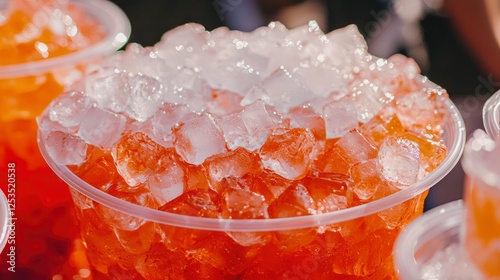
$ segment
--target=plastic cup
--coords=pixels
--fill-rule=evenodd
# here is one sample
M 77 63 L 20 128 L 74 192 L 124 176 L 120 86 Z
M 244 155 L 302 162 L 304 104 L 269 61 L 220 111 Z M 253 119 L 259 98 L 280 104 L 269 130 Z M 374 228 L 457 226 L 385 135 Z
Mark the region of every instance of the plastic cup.
M 483 123 L 487 134 L 496 139 L 500 134 L 500 91 L 498 91 L 490 97 L 486 102 L 483 107 L 482 113 L 483 117 Z
M 81 234 L 87 246 L 87 255 L 95 275 L 104 278 L 111 278 L 126 275 L 134 279 L 176 279 L 183 276 L 187 279 L 219 279 L 234 277 L 245 279 L 276 279 L 283 277 L 290 279 L 334 279 L 348 275 L 356 275 L 363 279 L 384 279 L 394 276 L 392 248 L 397 235 L 412 219 L 422 213 L 425 196 L 429 188 L 442 179 L 458 162 L 464 145 L 465 133 L 464 123 L 456 107 L 448 99 L 447 104 L 449 117 L 444 125 L 444 140 L 449 152 L 443 163 L 434 171 L 420 181 L 404 190 L 371 203 L 329 213 L 289 218 L 246 220 L 216 219 L 181 215 L 150 209 L 116 198 L 93 187 L 76 176 L 65 166 L 56 164 L 47 153 L 43 137 L 39 137 L 39 147 L 49 166 L 69 185 L 79 216 Z M 253 239 L 272 238 L 274 244 L 262 246 L 244 246 L 233 241 L 228 235 Z M 129 231 L 110 226 L 109 220 L 136 221 L 143 225 L 134 231 Z M 396 224 L 391 228 L 382 223 L 379 215 L 390 215 L 395 211 L 401 211 L 394 218 Z M 166 246 L 178 246 L 176 251 Z
M 86 262 L 75 256 L 76 248 L 81 247 L 78 242 L 78 231 L 73 229 L 75 224 L 74 209 L 71 198 L 66 186 L 52 173 L 39 153 L 36 138 L 37 129 L 36 118 L 50 102 L 54 98 L 66 89 L 81 80 L 85 75 L 85 66 L 114 52 L 127 42 L 131 30 L 128 18 L 117 6 L 108 1 L 86 0 L 77 0 L 71 2 L 101 26 L 105 34 L 103 38 L 94 44 L 75 52 L 43 60 L 0 66 L 0 172 L 3 176 L 7 174 L 7 166 L 15 165 L 17 207 L 15 212 L 17 220 L 16 225 L 16 268 L 24 277 L 32 279 L 52 279 L 52 275 L 61 274 L 70 280 Z M 5 269 L 1 269 L 0 274 L 1 279 L 13 276 Z M 0 10 L 5 9 L 10 1 L 0 0 Z M 2 254 L 0 261 L 5 264 L 6 255 Z M 6 184 L 2 184 L 2 191 L 7 194 Z M 63 270 L 71 271 L 66 274 Z
M 8 238 L 10 231 L 10 221 L 9 223 L 10 215 L 10 209 L 8 204 L 7 199 L 3 192 L 0 192 L 0 253 L 2 252 L 6 245 L 8 240 Z
M 464 195 L 466 212 L 465 219 L 465 238 L 464 243 L 467 254 L 471 260 L 485 276 L 486 279 L 500 279 L 500 174 L 498 166 L 498 161 L 493 161 L 498 156 L 499 146 L 498 137 L 496 141 L 491 140 L 481 130 L 477 130 L 467 144 L 464 153 L 462 161 L 462 165 L 466 174 L 465 191 Z
M 464 214 L 464 206 L 462 200 L 458 200 L 437 207 L 425 213 L 410 224 L 402 233 L 398 238 L 395 245 L 395 266 L 400 279 L 405 280 L 428 279 L 438 280 L 441 279 L 481 279 L 479 274 L 471 264 L 467 258 L 463 248 Z

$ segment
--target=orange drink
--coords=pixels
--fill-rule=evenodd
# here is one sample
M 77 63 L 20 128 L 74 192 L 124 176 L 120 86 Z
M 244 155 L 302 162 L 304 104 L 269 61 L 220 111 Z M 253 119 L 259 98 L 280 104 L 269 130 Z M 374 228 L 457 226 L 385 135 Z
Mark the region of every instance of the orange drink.
M 15 238 L 10 239 L 7 248 L 2 254 L 2 269 L 0 278 L 7 279 L 13 276 L 12 270 L 26 278 L 49 278 L 60 273 L 69 278 L 78 273 L 81 263 L 70 260 L 72 255 L 81 244 L 78 233 L 74 228 L 74 212 L 69 192 L 62 182 L 50 172 L 37 148 L 36 135 L 37 127 L 36 118 L 50 102 L 68 87 L 73 86 L 85 76 L 84 65 L 94 62 L 113 52 L 126 42 L 130 29 L 126 16 L 115 5 L 101 1 L 70 1 L 56 0 L 51 1 L 18 0 L 0 2 L 0 172 L 5 179 L 2 189 L 8 199 L 13 218 L 10 232 Z M 13 259 L 5 254 L 16 254 L 12 264 L 6 264 L 5 258 L 9 261 Z M 7 267 L 16 267 L 8 272 Z
M 94 277 L 98 279 L 394 279 L 392 248 L 395 238 L 408 223 L 422 213 L 424 200 L 429 188 L 441 179 L 458 162 L 465 135 L 460 116 L 444 91 L 420 76 L 418 66 L 410 59 L 397 55 L 386 60 L 371 56 L 361 35 L 353 25 L 324 35 L 315 23 L 290 30 L 275 22 L 249 33 L 241 33 L 221 28 L 208 32 L 200 25 L 188 24 L 167 32 L 156 46 L 144 47 L 134 44 L 97 66 L 82 88 L 76 88 L 56 98 L 43 113 L 39 122 L 39 147 L 49 166 L 68 184 L 76 206 L 80 229 Z M 73 104 L 69 115 L 57 104 Z

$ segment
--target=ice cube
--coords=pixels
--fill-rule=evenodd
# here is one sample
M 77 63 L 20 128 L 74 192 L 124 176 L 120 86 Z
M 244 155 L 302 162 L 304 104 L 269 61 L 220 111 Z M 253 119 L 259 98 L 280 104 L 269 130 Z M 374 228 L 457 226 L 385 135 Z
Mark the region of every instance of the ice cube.
M 317 171 L 329 173 L 333 173 L 346 175 L 346 176 L 350 174 L 350 160 L 345 154 L 341 148 L 337 146 L 326 148 L 324 153 L 314 162 L 314 167 Z
M 255 150 L 249 144 L 249 137 L 248 132 L 242 119 L 240 113 L 236 113 L 224 116 L 217 119 L 217 123 L 223 133 L 223 136 L 226 142 L 229 149 L 233 150 L 239 147 L 243 147 L 249 150 Z
M 222 40 L 230 35 L 231 33 L 228 27 L 226 26 L 220 26 L 208 32 L 208 39 L 207 39 L 209 47 L 213 48 L 214 47 L 216 42 L 218 43 L 221 39 Z
M 416 182 L 417 182 L 421 166 L 420 161 L 420 150 L 418 144 L 407 139 L 392 137 L 388 137 L 381 146 L 378 155 L 378 161 L 380 165 L 383 176 L 388 180 L 396 183 L 399 188 L 403 189 Z
M 357 115 L 356 106 L 355 102 L 347 98 L 343 98 L 343 99 L 331 102 L 326 105 L 323 110 L 323 115 L 325 123 L 326 131 L 326 138 L 335 138 L 343 136 L 347 132 L 354 128 L 358 127 Z
M 395 54 L 386 60 L 381 58 L 377 59 L 370 67 L 370 70 L 376 72 L 372 74 L 375 79 L 380 81 L 380 84 L 383 90 L 387 92 L 391 92 L 397 95 L 409 93 L 418 90 L 419 86 L 415 79 L 418 74 L 420 74 L 420 68 L 413 59 L 404 56 L 400 54 Z
M 148 185 L 152 195 L 158 202 L 162 205 L 178 197 L 184 192 L 184 188 L 185 184 L 184 179 L 185 174 L 183 168 L 179 165 L 172 161 L 161 173 L 155 174 L 150 177 L 148 181 Z
M 228 188 L 224 190 L 221 196 L 222 201 L 221 208 L 221 214 L 223 218 L 230 219 L 264 219 L 269 218 L 267 210 L 268 206 L 263 196 L 254 192 L 247 190 L 236 188 Z
M 217 193 L 209 189 L 205 190 L 201 189 L 193 189 L 185 192 L 183 194 L 159 208 L 162 211 L 190 216 L 217 218 L 218 214 L 218 208 L 220 197 Z M 199 247 L 201 243 L 209 237 L 213 233 L 205 230 L 197 230 L 163 224 L 159 225 L 162 232 L 165 236 L 164 243 L 169 249 L 176 250 L 193 250 Z M 189 235 L 189 239 L 185 237 Z
M 208 113 L 218 116 L 222 116 L 232 114 L 240 111 L 244 108 L 240 104 L 242 100 L 242 96 L 238 94 L 229 91 L 221 90 L 212 90 L 211 98 L 207 105 L 208 109 Z
M 423 200 L 421 204 L 418 200 L 425 199 L 420 195 L 405 201 L 392 207 L 382 210 L 376 214 L 384 221 L 386 229 L 394 229 L 403 226 L 408 223 L 408 221 L 415 217 L 416 213 L 421 213 L 423 210 Z M 394 188 L 393 193 L 400 190 L 394 186 L 391 187 Z M 386 196 L 391 193 L 383 195 Z M 420 206 L 422 208 L 417 208 Z
M 215 232 L 201 240 L 197 245 L 196 249 L 192 251 L 191 257 L 198 262 L 210 268 L 216 268 L 225 274 L 222 278 L 218 277 L 211 279 L 224 279 L 235 275 L 239 275 L 249 267 L 251 266 L 253 260 L 256 256 L 255 247 L 244 247 L 239 244 L 222 232 Z
M 394 136 L 401 135 L 405 130 L 399 119 L 396 114 L 392 113 L 388 114 L 383 113 L 376 116 L 366 123 L 362 125 L 359 129 L 369 142 L 376 147 L 380 147 L 387 136 Z
M 169 64 L 159 57 L 157 50 L 151 47 L 147 47 L 145 48 L 140 45 L 136 43 L 131 43 L 127 45 L 127 46 L 120 60 L 120 69 L 122 69 L 129 73 L 136 74 L 141 74 L 159 79 L 166 76 L 169 76 L 174 70 Z
M 127 279 L 131 280 L 140 279 L 146 279 L 157 280 L 163 278 L 170 279 L 178 277 L 180 275 L 184 275 L 189 263 L 191 263 L 184 252 L 180 251 L 169 250 L 165 245 L 160 242 L 154 242 L 151 246 L 149 250 L 141 254 L 138 254 L 135 263 L 135 270 L 141 275 L 137 278 L 131 278 L 131 273 L 129 272 L 125 275 L 114 279 Z M 158 275 L 158 271 L 161 271 L 161 276 Z
M 162 84 L 157 80 L 151 77 L 139 74 L 131 78 L 127 83 L 125 87 L 125 91 L 128 97 L 127 106 L 125 110 L 128 115 L 132 118 L 139 121 L 145 121 L 153 115 L 161 106 L 164 99 L 164 93 Z
M 254 85 L 246 91 L 242 100 L 241 103 L 242 106 L 246 106 L 260 100 L 266 104 L 271 104 L 271 99 L 270 97 L 264 88 L 259 85 Z
M 203 50 L 208 49 L 207 40 L 207 33 L 202 25 L 193 23 L 189 23 L 175 28 L 165 33 L 160 40 L 155 46 L 158 52 L 158 56 L 169 62 L 174 68 L 178 68 L 186 66 L 193 67 L 200 67 L 200 61 Z
M 232 188 L 227 188 L 221 195 L 222 204 L 221 205 L 221 216 L 226 219 L 265 219 L 269 218 L 267 210 L 268 206 L 264 197 L 261 195 L 248 190 Z M 227 235 L 233 239 L 237 243 L 243 246 L 264 245 L 268 243 L 272 237 L 270 233 L 266 232 L 227 232 Z
M 106 206 L 102 204 L 96 203 L 95 209 L 99 217 L 110 226 L 121 230 L 130 231 L 136 230 L 147 222 L 146 220 L 119 211 Z M 154 209 L 159 207 L 148 191 L 143 186 L 131 191 L 125 183 L 118 183 L 111 186 L 107 191 L 108 194 L 131 203 Z
M 135 254 L 139 254 L 147 252 L 150 248 L 152 244 L 156 234 L 155 229 L 155 224 L 152 222 L 146 222 L 135 230 L 123 230 L 119 228 L 114 227 L 113 229 L 118 240 L 125 250 L 130 253 Z
M 259 174 L 262 170 L 262 164 L 258 155 L 258 154 L 250 152 L 243 148 L 240 147 L 226 154 L 216 155 L 211 157 L 205 161 L 204 165 L 205 169 L 211 180 L 218 182 L 227 177 L 233 177 L 240 178 L 247 174 Z
M 271 218 L 281 218 L 301 216 L 314 214 L 316 211 L 314 208 L 314 202 L 306 188 L 302 184 L 297 184 L 290 187 L 281 194 L 268 208 L 268 213 Z M 315 228 L 308 228 L 304 229 L 301 229 L 285 231 L 278 231 L 274 233 L 275 236 L 273 240 L 280 249 L 287 251 L 293 251 L 312 242 L 316 237 L 317 233 Z
M 71 187 L 69 190 L 72 198 L 72 200 L 75 205 L 77 210 L 81 211 L 87 209 L 92 209 L 93 207 L 93 200 L 87 196 L 82 194 Z
M 185 105 L 174 105 L 169 103 L 165 103 L 162 108 L 159 109 L 151 119 L 151 133 L 147 134 L 151 138 L 156 142 L 165 147 L 173 147 L 173 138 L 172 129 L 178 125 L 179 125 L 182 118 L 190 112 L 189 108 Z
M 365 234 L 366 238 L 359 240 L 354 240 L 344 239 L 340 233 L 331 231 L 326 232 L 325 242 L 328 244 L 334 244 L 335 255 L 332 259 L 332 270 L 337 274 L 348 275 L 355 279 L 357 278 L 382 279 L 387 279 L 386 277 L 374 278 L 371 277 L 387 263 L 387 259 L 393 252 L 393 246 L 399 230 L 388 230 L 383 228 L 375 230 L 372 225 L 363 224 L 361 228 L 356 231 L 353 235 L 358 236 L 362 235 L 365 230 L 371 230 L 370 234 Z M 343 258 L 334 257 L 341 253 Z M 394 273 L 392 267 L 389 275 Z
M 419 133 L 431 134 L 440 137 L 443 128 L 442 127 L 443 120 L 448 117 L 449 114 L 446 108 L 445 101 L 448 95 L 445 90 L 439 89 L 425 89 L 404 95 L 396 100 L 395 105 L 398 116 L 405 127 L 409 130 Z
M 96 188 L 104 191 L 108 189 L 110 185 L 117 182 L 121 180 L 121 178 L 116 169 L 114 161 L 109 151 L 104 151 L 96 147 L 90 147 L 87 153 L 87 156 L 84 163 L 80 164 L 79 166 L 72 170 L 73 173 L 86 182 L 92 186 Z
M 36 118 L 37 125 L 42 135 L 47 136 L 50 132 L 55 131 L 61 131 L 70 134 L 74 135 L 77 131 L 77 127 L 66 127 L 62 125 L 58 122 L 52 121 L 50 118 L 50 110 L 45 110 L 41 115 Z
M 300 59 L 295 66 L 299 69 L 306 65 L 310 67 L 315 67 L 323 65 L 326 58 L 324 54 L 324 50 L 327 46 L 328 40 L 324 33 L 320 29 L 316 21 L 310 21 L 307 25 L 303 25 L 295 28 L 289 31 L 285 39 L 287 47 L 284 51 L 292 50 L 296 53 L 293 57 Z M 328 80 L 332 81 L 333 76 L 324 80 L 314 79 L 324 85 L 328 85 Z M 324 77 L 328 77 L 329 72 L 325 69 Z M 282 57 L 283 60 L 288 61 L 287 57 Z M 317 71 L 318 74 L 322 72 Z
M 212 88 L 218 88 L 242 94 L 252 86 L 261 82 L 263 78 L 262 76 L 267 67 L 268 58 L 252 53 L 245 49 L 230 48 L 223 53 L 223 57 L 216 57 L 211 65 L 210 71 L 204 71 L 203 76 L 209 83 Z
M 344 209 L 348 207 L 348 203 L 351 198 L 347 189 L 347 184 L 350 177 L 339 174 L 323 172 L 310 172 L 308 177 L 305 178 L 301 181 L 308 191 L 315 204 L 316 213 L 325 213 Z
M 325 140 L 326 136 L 325 121 L 320 115 L 316 113 L 312 107 L 308 106 L 301 106 L 290 109 L 289 116 L 291 120 L 291 128 L 297 128 L 302 127 L 307 129 L 311 131 L 314 135 L 317 141 Z
M 346 87 L 349 81 L 348 77 L 341 72 L 335 67 L 327 63 L 321 63 L 318 65 L 302 65 L 302 67 L 298 68 L 295 73 L 303 77 L 306 82 L 306 86 L 317 96 L 324 98 L 328 97 L 330 95 L 340 91 L 342 88 Z
M 442 139 L 436 137 L 431 134 L 427 134 L 423 133 L 419 134 L 411 132 L 405 132 L 398 135 L 400 137 L 416 143 L 418 144 L 420 151 L 421 163 L 425 171 L 422 175 L 425 175 L 425 172 L 430 172 L 440 165 L 446 157 L 447 154 L 446 147 Z M 424 176 L 419 176 L 420 179 Z
M 79 137 L 84 140 L 89 144 L 108 150 L 119 140 L 125 128 L 126 118 L 122 115 L 113 113 L 96 107 L 92 107 L 83 115 L 78 133 Z
M 193 90 L 197 88 L 202 78 L 198 72 L 191 68 L 187 67 L 183 67 L 176 72 L 173 76 L 168 78 L 167 84 L 169 84 L 169 92 L 171 87 L 174 89 L 189 89 Z
M 182 68 L 173 76 L 168 78 L 168 81 L 164 81 L 168 86 L 165 96 L 165 101 L 175 104 L 183 104 L 189 107 L 192 112 L 201 112 L 206 108 L 206 104 L 209 99 L 211 89 L 206 81 L 201 77 L 199 73 L 189 68 Z
M 401 54 L 395 54 L 388 58 L 388 62 L 393 64 L 394 69 L 395 69 L 399 72 L 402 77 L 407 79 L 409 80 L 413 80 L 419 73 L 420 75 L 420 68 L 413 58 L 410 58 L 405 56 Z
M 270 170 L 263 169 L 265 170 L 255 178 L 254 186 L 255 190 L 260 190 L 259 193 L 263 194 L 267 194 L 266 198 L 269 203 L 271 203 L 277 198 L 285 191 L 296 182 L 291 180 L 286 179 Z
M 222 117 L 218 119 L 218 123 L 221 128 L 225 139 L 230 149 L 235 149 L 238 147 L 243 147 L 251 151 L 259 149 L 265 142 L 271 130 L 274 126 L 274 123 L 262 101 L 259 100 L 245 107 L 245 108 L 242 112 Z
M 361 68 L 365 68 L 368 66 L 372 59 L 368 52 L 368 48 L 366 42 L 355 25 L 351 24 L 343 28 L 337 29 L 326 34 L 329 43 L 325 50 L 325 54 L 331 63 L 341 69 L 346 73 L 359 72 Z
M 338 149 L 342 157 L 351 165 L 360 162 L 375 158 L 377 155 L 377 151 L 357 129 L 355 129 L 347 133 L 341 138 L 336 142 L 334 149 Z
M 272 53 L 280 50 L 285 43 L 285 38 L 287 34 L 288 30 L 282 23 L 278 22 L 271 22 L 268 26 L 264 26 L 256 29 L 249 34 L 248 40 L 253 43 L 249 44 L 249 49 L 253 52 L 261 55 L 267 57 L 272 57 Z
M 383 92 L 379 85 L 370 81 L 365 79 L 357 82 L 353 82 L 350 88 L 349 87 L 350 96 L 355 103 L 357 115 L 357 120 L 360 122 L 365 123 L 372 119 L 380 110 L 388 104 L 394 99 L 393 95 L 387 92 Z
M 65 127 L 72 127 L 78 125 L 81 121 L 83 116 L 86 112 L 91 106 L 92 102 L 88 96 L 84 92 L 78 91 L 72 91 L 59 96 L 49 105 L 49 116 L 50 120 L 58 122 Z
M 376 159 L 372 159 L 366 161 L 360 162 L 352 166 L 350 170 L 352 180 L 349 184 L 350 189 L 356 194 L 359 199 L 363 200 L 367 200 L 373 197 L 378 188 L 381 183 L 380 172 L 380 168 Z
M 111 153 L 115 163 L 118 172 L 125 180 L 129 186 L 136 187 L 143 183 L 153 174 L 157 171 L 162 168 L 162 162 L 169 159 L 168 150 L 155 142 L 141 132 L 136 132 L 134 133 L 124 135 L 116 145 L 112 149 Z
M 280 112 L 286 112 L 291 108 L 295 107 L 304 103 L 314 96 L 305 85 L 305 83 L 300 76 L 290 72 L 283 67 L 281 67 L 275 71 L 262 82 L 261 86 L 265 91 L 269 98 L 269 104 L 275 107 Z
M 315 149 L 315 142 L 313 134 L 309 131 L 303 128 L 295 128 L 270 135 L 268 139 L 259 151 L 264 167 L 273 171 L 283 177 L 292 180 L 299 179 L 306 175 L 309 170 L 312 163 L 316 158 L 317 152 Z
M 81 163 L 85 160 L 86 156 L 87 148 L 87 144 L 81 139 L 76 136 L 68 134 L 64 132 L 58 131 L 51 131 L 47 136 L 45 140 L 45 147 L 52 160 L 57 164 L 62 165 L 76 165 Z
M 215 124 L 211 116 L 207 114 L 203 114 L 199 115 L 195 114 L 190 115 L 185 117 L 184 121 L 174 133 L 174 145 L 177 152 L 182 158 L 185 161 L 191 164 L 199 165 L 203 163 L 205 159 L 213 155 L 222 153 L 226 151 L 224 138 L 223 135 Z
M 85 240 L 85 250 L 89 258 L 93 260 L 93 264 L 97 270 L 105 273 L 108 271 L 108 267 L 115 265 L 130 266 L 130 259 L 123 259 L 122 256 L 129 254 L 127 253 L 117 239 L 112 227 L 100 216 L 95 209 L 86 209 L 81 212 L 81 227 L 82 239 Z
M 257 101 L 245 107 L 245 108 L 241 113 L 241 118 L 250 137 L 249 146 L 249 150 L 257 149 L 258 147 L 262 146 L 270 131 L 273 127 L 274 123 L 270 115 L 263 102 Z
M 102 69 L 89 75 L 86 79 L 86 92 L 88 96 L 95 100 L 100 107 L 118 112 L 122 112 L 126 108 L 128 97 L 126 94 L 125 89 L 126 85 L 131 77 L 129 73 L 122 72 L 113 68 L 105 68 L 107 69 Z

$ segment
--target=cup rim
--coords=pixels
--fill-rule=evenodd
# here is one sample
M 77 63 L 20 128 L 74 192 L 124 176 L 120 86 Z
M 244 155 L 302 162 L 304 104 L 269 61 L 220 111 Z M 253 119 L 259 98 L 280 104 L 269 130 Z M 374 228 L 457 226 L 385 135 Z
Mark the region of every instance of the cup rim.
M 6 245 L 10 231 L 9 221 L 11 217 L 10 214 L 10 210 L 8 202 L 6 197 L 3 191 L 0 191 L 0 213 L 6 213 L 0 217 L 0 252 L 2 252 Z
M 408 225 L 397 238 L 394 247 L 394 257 L 396 273 L 403 279 L 414 279 L 419 273 L 414 256 L 421 245 L 432 239 L 436 234 L 444 231 L 462 226 L 464 220 L 465 212 L 463 200 L 456 200 L 436 207 L 426 212 Z M 436 228 L 436 232 L 429 231 Z
M 104 56 L 112 53 L 126 44 L 130 36 L 131 30 L 130 21 L 124 12 L 116 5 L 110 1 L 90 0 L 71 0 L 72 3 L 88 12 L 101 24 L 108 29 L 103 39 L 96 43 L 81 50 L 44 60 L 8 65 L 0 66 L 0 78 L 12 78 L 42 74 L 48 72 L 57 67 L 74 64 L 85 61 L 87 59 L 93 57 Z M 4 0 L 0 0 L 0 4 L 7 2 Z
M 492 95 L 485 103 L 482 110 L 483 123 L 486 133 L 491 137 L 495 139 L 500 136 L 500 90 Z
M 458 162 L 462 153 L 465 142 L 465 124 L 457 108 L 450 99 L 446 99 L 445 103 L 449 113 L 449 123 L 453 134 L 449 135 L 451 143 L 446 158 L 437 168 L 421 180 L 407 188 L 398 192 L 375 201 L 365 204 L 331 212 L 312 215 L 284 218 L 262 219 L 230 219 L 197 217 L 171 213 L 144 207 L 119 199 L 93 187 L 80 179 L 65 166 L 56 164 L 50 157 L 46 150 L 43 138 L 38 130 L 38 144 L 42 155 L 49 166 L 56 174 L 72 188 L 95 201 L 120 212 L 154 222 L 186 228 L 205 230 L 245 232 L 261 232 L 279 230 L 289 230 L 314 227 L 341 222 L 376 213 L 404 202 L 427 190 L 438 182 L 453 169 Z M 422 83 L 429 87 L 438 88 L 435 84 L 428 81 L 426 77 L 422 77 Z

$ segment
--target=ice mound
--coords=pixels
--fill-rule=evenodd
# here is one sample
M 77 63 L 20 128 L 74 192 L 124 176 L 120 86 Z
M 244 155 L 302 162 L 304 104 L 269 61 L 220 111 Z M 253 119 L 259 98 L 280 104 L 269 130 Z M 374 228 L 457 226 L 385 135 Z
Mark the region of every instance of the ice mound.
M 74 166 L 75 173 L 91 180 L 93 156 L 98 152 L 105 158 L 106 165 L 97 164 L 99 177 L 106 179 L 97 186 L 105 191 L 111 186 L 121 186 L 119 191 L 147 192 L 157 208 L 170 209 L 181 200 L 195 203 L 192 193 L 198 193 L 215 201 L 224 201 L 223 213 L 210 212 L 210 216 L 238 218 L 263 218 L 312 214 L 336 210 L 372 201 L 408 187 L 441 163 L 447 153 L 441 138 L 447 94 L 443 89 L 428 89 L 419 78 L 419 68 L 412 59 L 399 55 L 384 59 L 370 55 L 363 37 L 353 25 L 324 34 L 314 21 L 290 31 L 277 21 L 248 33 L 221 28 L 209 31 L 199 24 L 187 24 L 167 32 L 156 45 L 148 47 L 133 44 L 98 65 L 94 65 L 81 91 L 72 91 L 57 97 L 38 121 L 47 149 L 57 163 Z M 233 233 L 230 237 L 240 243 L 267 242 L 268 236 L 243 236 Z M 399 221 L 381 215 L 391 229 Z M 239 203 L 239 199 L 248 199 L 248 205 Z

